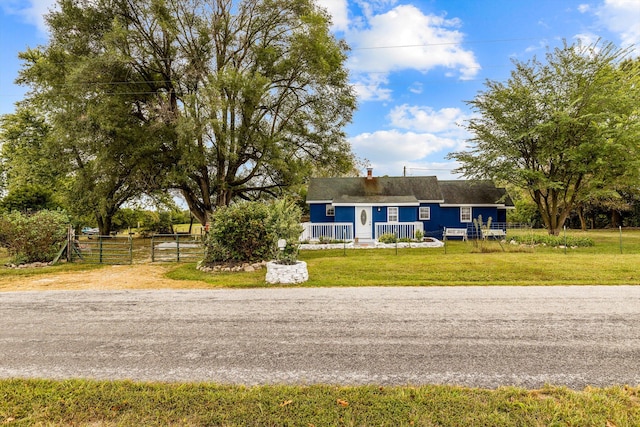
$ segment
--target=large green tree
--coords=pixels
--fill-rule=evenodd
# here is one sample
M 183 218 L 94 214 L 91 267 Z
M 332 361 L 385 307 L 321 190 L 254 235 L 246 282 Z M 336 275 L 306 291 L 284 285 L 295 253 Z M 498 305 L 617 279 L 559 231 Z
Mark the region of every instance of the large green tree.
M 204 223 L 217 206 L 228 205 L 234 198 L 255 199 L 281 193 L 305 180 L 313 166 L 340 173 L 350 170 L 354 161 L 343 131 L 355 107 L 355 97 L 344 66 L 347 46 L 330 35 L 328 15 L 311 0 L 213 0 L 60 0 L 58 9 L 46 17 L 52 33 L 48 46 L 23 53 L 26 64 L 20 81 L 33 86 L 32 96 L 47 97 L 61 138 L 70 139 L 74 150 L 116 144 L 109 157 L 118 149 L 139 159 L 142 151 L 155 160 L 146 165 L 149 183 L 180 191 L 196 218 Z
M 535 203 L 550 234 L 559 234 L 567 217 L 578 203 L 589 198 L 593 194 L 614 188 L 617 183 L 637 180 L 640 170 L 640 82 L 637 73 L 630 72 L 619 64 L 627 53 L 610 44 L 597 43 L 589 46 L 578 44 L 570 45 L 566 44 L 547 53 L 545 62 L 535 58 L 526 62 L 514 61 L 515 68 L 506 82 L 486 81 L 486 90 L 481 92 L 469 103 L 476 114 L 467 124 L 467 128 L 472 134 L 470 149 L 449 155 L 461 163 L 460 172 L 475 178 L 488 178 L 516 185 L 526 190 Z
M 61 200 L 53 196 L 61 184 L 59 180 L 60 175 L 56 163 L 50 161 L 50 154 L 47 148 L 47 139 L 50 131 L 50 127 L 36 110 L 21 108 L 14 113 L 0 116 L 0 181 L 3 195 L 0 206 L 7 210 L 34 211 L 41 209 L 48 209 L 56 207 Z
M 127 76 L 128 70 L 117 59 L 105 53 L 104 46 L 98 42 L 103 34 L 112 27 L 111 16 L 92 9 L 82 10 L 85 15 L 54 13 L 49 16 L 51 39 L 47 46 L 27 50 L 19 54 L 25 63 L 17 81 L 31 87 L 29 94 L 19 105 L 19 111 L 34 112 L 36 119 L 46 125 L 46 133 L 37 147 L 33 142 L 30 150 L 40 154 L 40 161 L 31 166 L 56 175 L 56 193 L 63 201 L 63 205 L 77 218 L 91 218 L 98 224 L 101 234 L 110 234 L 113 217 L 120 207 L 160 188 L 158 179 L 163 173 L 154 166 L 161 140 L 162 132 L 146 126 L 132 113 L 139 105 L 139 97 L 124 85 L 118 83 Z M 24 123 L 11 117 L 3 123 L 5 129 L 29 129 Z M 62 3 L 63 10 L 80 11 L 73 2 Z

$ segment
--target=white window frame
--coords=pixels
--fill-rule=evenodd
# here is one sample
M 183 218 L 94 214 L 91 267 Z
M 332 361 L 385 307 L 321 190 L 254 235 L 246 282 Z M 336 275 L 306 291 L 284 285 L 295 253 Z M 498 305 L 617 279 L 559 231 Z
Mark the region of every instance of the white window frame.
M 335 208 L 333 205 L 329 204 L 328 204 L 326 205 L 325 206 L 326 210 L 325 211 L 327 217 L 335 217 Z
M 470 206 L 461 206 L 460 209 L 460 222 L 463 223 L 467 223 L 472 222 L 472 207 Z M 464 214 L 467 213 L 469 214 Z
M 420 206 L 419 209 L 419 214 L 418 219 L 424 221 L 429 221 L 430 219 L 430 215 L 431 211 L 430 206 Z M 426 213 L 426 215 L 423 215 L 423 209 Z
M 398 222 L 399 220 L 399 208 L 397 207 L 387 207 L 387 222 Z M 392 219 L 393 216 L 395 216 L 395 219 Z M 394 212 L 394 214 L 391 213 Z

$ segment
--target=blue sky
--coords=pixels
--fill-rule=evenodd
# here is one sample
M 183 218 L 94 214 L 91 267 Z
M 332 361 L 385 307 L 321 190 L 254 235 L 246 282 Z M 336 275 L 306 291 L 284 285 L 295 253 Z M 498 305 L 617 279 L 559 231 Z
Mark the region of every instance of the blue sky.
M 633 55 L 640 55 L 640 0 L 318 0 L 333 15 L 333 30 L 338 37 L 345 39 L 352 48 L 348 62 L 352 82 L 358 94 L 358 110 L 346 132 L 354 152 L 359 158 L 368 160 L 376 175 L 399 176 L 406 169 L 407 175 L 436 175 L 443 179 L 460 178 L 449 173 L 456 165 L 445 158 L 449 152 L 464 149 L 468 136 L 460 126 L 471 113 L 465 102 L 472 99 L 481 90 L 486 80 L 506 80 L 512 68 L 511 59 L 526 60 L 535 55 L 543 57 L 547 49 L 560 45 L 562 40 L 592 42 L 600 38 L 622 47 L 638 46 Z M 19 68 L 18 52 L 47 42 L 47 30 L 43 22 L 43 14 L 55 4 L 54 0 L 0 0 L 0 114 L 14 112 L 14 104 L 24 96 L 25 89 L 14 84 Z

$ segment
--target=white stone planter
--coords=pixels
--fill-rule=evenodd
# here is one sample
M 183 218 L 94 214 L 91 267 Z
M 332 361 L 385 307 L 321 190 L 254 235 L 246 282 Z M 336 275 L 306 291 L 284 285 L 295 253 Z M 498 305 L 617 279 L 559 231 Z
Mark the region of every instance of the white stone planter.
M 296 264 L 290 265 L 279 264 L 273 261 L 266 263 L 267 272 L 266 275 L 266 282 L 272 284 L 295 284 L 304 282 L 308 280 L 308 271 L 306 262 L 298 260 Z

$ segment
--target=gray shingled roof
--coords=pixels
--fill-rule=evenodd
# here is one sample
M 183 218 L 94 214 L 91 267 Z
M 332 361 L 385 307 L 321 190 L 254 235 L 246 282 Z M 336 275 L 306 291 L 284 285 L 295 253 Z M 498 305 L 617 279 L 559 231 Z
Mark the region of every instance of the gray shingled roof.
M 312 178 L 310 182 L 307 197 L 307 203 L 326 201 L 331 201 L 335 203 L 386 203 L 405 204 L 429 201 L 453 205 L 497 205 L 514 206 L 511 199 L 503 188 L 497 188 L 491 181 L 438 181 L 434 175 L 426 177 L 374 177 L 370 180 L 364 177 L 352 178 Z
M 343 203 L 363 203 L 367 202 L 378 203 L 396 202 L 405 203 L 424 201 L 443 201 L 437 178 L 433 177 L 375 177 L 368 179 L 364 177 L 352 178 L 312 178 L 310 182 L 307 197 L 307 202 L 320 201 L 339 201 Z
M 514 206 L 513 202 L 504 188 L 499 188 L 489 181 L 438 181 L 444 197 L 444 204 L 459 205 L 497 205 Z

